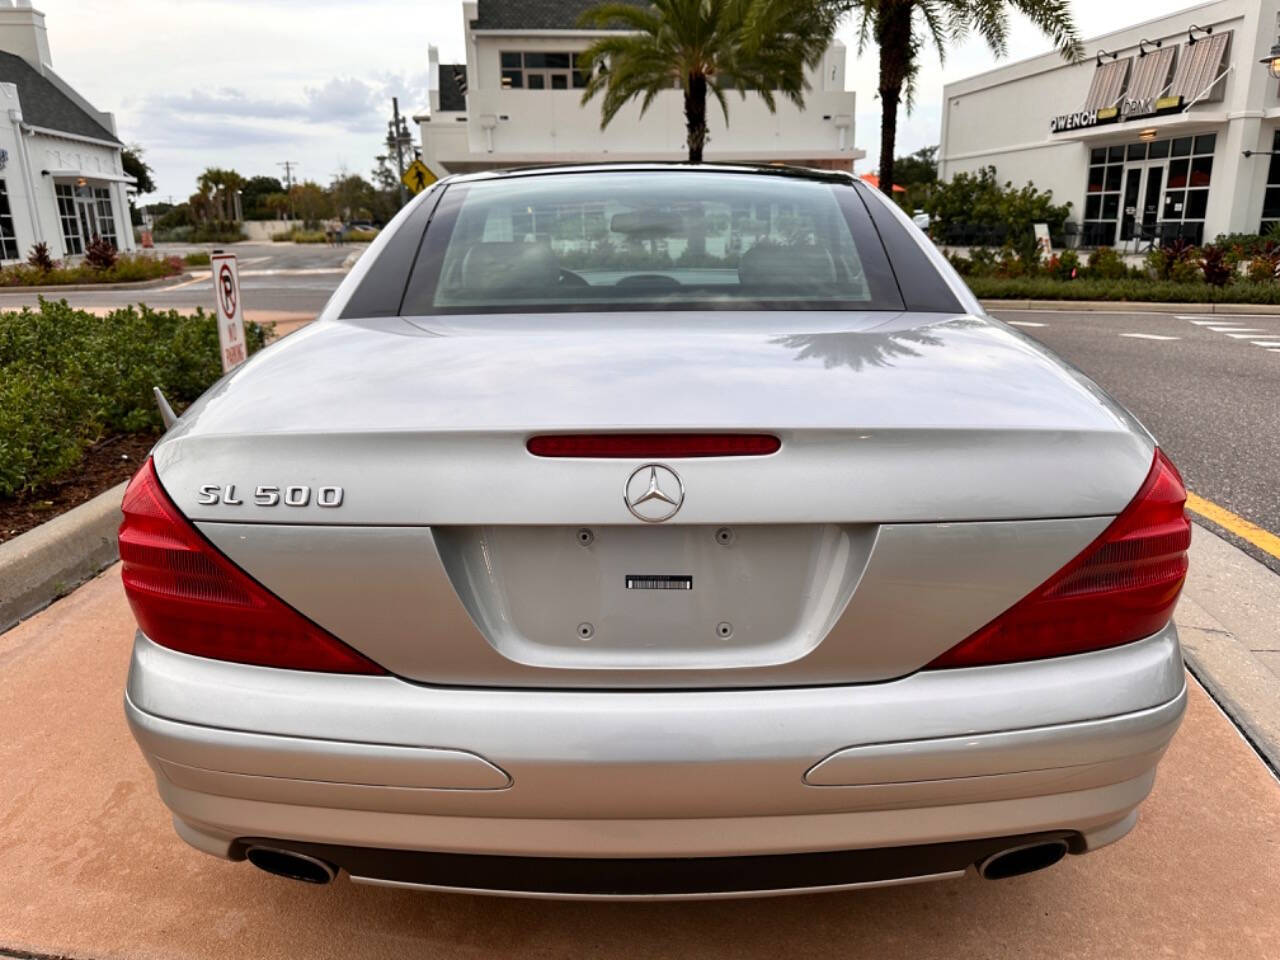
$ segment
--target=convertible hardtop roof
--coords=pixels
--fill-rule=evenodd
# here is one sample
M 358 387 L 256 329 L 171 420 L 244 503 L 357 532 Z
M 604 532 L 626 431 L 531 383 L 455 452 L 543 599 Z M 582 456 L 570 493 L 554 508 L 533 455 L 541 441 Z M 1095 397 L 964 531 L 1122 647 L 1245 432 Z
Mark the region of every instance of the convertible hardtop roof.
M 671 162 L 609 162 L 588 164 L 546 164 L 459 174 L 445 179 L 454 183 L 562 174 L 605 173 L 654 171 L 680 171 L 698 174 L 705 173 L 736 173 L 783 177 L 831 183 L 854 184 L 861 182 L 849 172 L 773 164 L 746 164 Z

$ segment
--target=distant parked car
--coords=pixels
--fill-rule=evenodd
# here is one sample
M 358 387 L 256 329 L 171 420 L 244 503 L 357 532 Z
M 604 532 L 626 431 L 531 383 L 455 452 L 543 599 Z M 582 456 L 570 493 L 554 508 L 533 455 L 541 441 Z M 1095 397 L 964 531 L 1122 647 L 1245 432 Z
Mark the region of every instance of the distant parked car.
M 931 225 L 932 219 L 930 215 L 923 210 L 917 209 L 912 216 L 912 222 L 922 230 L 927 232 Z

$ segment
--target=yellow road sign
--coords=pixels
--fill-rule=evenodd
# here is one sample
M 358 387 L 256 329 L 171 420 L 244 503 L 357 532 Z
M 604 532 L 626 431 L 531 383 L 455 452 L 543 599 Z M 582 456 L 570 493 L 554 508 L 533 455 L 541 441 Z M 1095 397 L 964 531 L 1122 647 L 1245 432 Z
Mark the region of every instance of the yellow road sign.
M 416 159 L 405 171 L 402 177 L 402 181 L 409 190 L 415 195 L 421 192 L 436 182 L 437 178 L 429 169 L 421 159 Z

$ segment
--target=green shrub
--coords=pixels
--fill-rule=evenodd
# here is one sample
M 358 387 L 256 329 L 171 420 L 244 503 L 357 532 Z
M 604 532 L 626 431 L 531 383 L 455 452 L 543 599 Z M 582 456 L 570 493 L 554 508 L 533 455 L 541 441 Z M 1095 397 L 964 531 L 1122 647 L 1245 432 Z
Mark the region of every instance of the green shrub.
M 244 240 L 245 236 L 241 223 L 234 221 L 207 221 L 198 224 L 192 229 L 188 237 L 188 242 L 201 243 L 232 243 Z
M 1280 245 L 1270 244 L 1259 251 L 1249 260 L 1247 272 L 1248 279 L 1253 282 L 1274 282 L 1280 274 Z
M 207 266 L 211 264 L 211 254 L 206 251 L 196 251 L 185 254 L 182 258 L 182 262 L 188 266 Z
M 1255 283 L 1244 280 L 1222 287 L 1213 287 L 1201 281 L 1186 283 L 1132 277 L 1110 280 L 1087 278 L 1070 281 L 1060 281 L 1041 276 L 1032 278 L 1003 279 L 991 277 L 969 279 L 967 283 L 975 295 L 982 299 L 1076 300 L 1157 302 L 1166 303 L 1247 303 L 1280 305 L 1280 283 Z
M 1081 265 L 1078 253 L 1074 250 L 1067 249 L 1060 254 L 1052 256 L 1045 266 L 1045 273 L 1054 279 L 1064 281 L 1075 279 L 1080 273 Z
M 974 173 L 957 173 L 951 180 L 935 185 L 923 207 L 932 217 L 930 235 L 947 245 L 1010 244 L 1025 264 L 1035 263 L 1038 247 L 1033 228 L 1035 223 L 1048 223 L 1051 235 L 1060 235 L 1072 204 L 1055 205 L 1051 191 L 1039 191 L 1030 183 L 1016 189 L 1011 182 L 999 183 L 994 167 L 989 166 Z
M 307 244 L 317 244 L 327 242 L 327 236 L 323 230 L 309 230 L 296 228 L 291 230 L 272 235 L 272 240 L 278 242 L 291 242 Z
M 215 318 L 198 309 L 194 315 L 130 306 L 101 317 L 41 298 L 38 308 L 0 313 L 0 498 L 38 487 L 75 467 L 87 445 L 109 434 L 157 431 L 161 425 L 151 389 L 157 385 L 178 408 L 191 402 L 222 375 Z M 246 339 L 251 351 L 261 347 L 271 328 L 246 322 Z
M 1129 271 L 1122 257 L 1112 248 L 1104 246 L 1095 249 L 1090 255 L 1087 267 L 1087 276 L 1092 279 L 1117 280 L 1129 276 Z
M 99 269 L 85 263 L 69 266 L 56 266 L 49 270 L 28 264 L 16 264 L 0 269 L 0 287 L 33 286 L 56 286 L 74 284 L 100 284 L 143 281 L 175 275 L 182 272 L 181 263 L 176 264 L 169 259 L 142 254 L 118 254 L 112 266 L 105 269 Z

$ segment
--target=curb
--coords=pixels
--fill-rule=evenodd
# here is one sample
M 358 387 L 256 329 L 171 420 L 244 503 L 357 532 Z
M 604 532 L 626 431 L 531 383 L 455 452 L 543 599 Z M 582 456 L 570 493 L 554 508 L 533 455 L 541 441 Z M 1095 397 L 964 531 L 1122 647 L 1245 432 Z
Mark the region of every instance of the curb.
M 1254 315 L 1269 315 L 1280 316 L 1280 305 L 1262 304 L 1196 303 L 1168 303 L 1139 301 L 1033 300 L 993 300 L 983 299 L 979 301 L 986 310 L 1104 311 L 1135 313 L 1176 313 Z
M 137 281 L 114 283 L 45 285 L 41 286 L 10 286 L 0 287 L 0 294 L 9 293 L 35 293 L 39 294 L 56 293 L 60 291 L 77 292 L 152 289 L 180 283 L 190 278 L 190 273 L 184 269 L 184 273 L 143 281 Z
M 1280 576 L 1198 521 L 1194 524 L 1191 551 L 1191 572 L 1174 617 L 1187 667 L 1255 750 L 1275 772 L 1280 772 L 1280 677 L 1263 659 L 1280 647 L 1280 624 L 1273 615 L 1280 602 Z
M 115 486 L 83 504 L 0 545 L 0 582 L 6 586 L 0 598 L 0 632 L 7 630 L 69 592 L 115 561 L 118 556 L 117 529 L 121 520 L 120 505 L 127 481 Z

